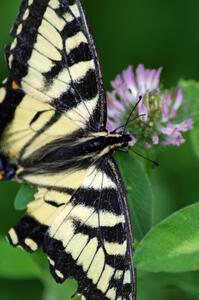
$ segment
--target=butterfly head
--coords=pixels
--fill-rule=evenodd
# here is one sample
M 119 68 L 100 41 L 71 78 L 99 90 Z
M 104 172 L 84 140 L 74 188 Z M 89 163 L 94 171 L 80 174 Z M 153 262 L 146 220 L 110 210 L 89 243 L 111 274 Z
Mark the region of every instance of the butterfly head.
M 121 147 L 133 146 L 135 143 L 135 138 L 128 132 L 122 132 L 120 133 L 122 138 L 122 142 Z
M 112 143 L 111 147 L 112 149 L 123 148 L 134 145 L 136 141 L 134 137 L 129 132 L 125 131 L 120 131 L 122 132 L 113 132 L 109 133 L 109 138 Z

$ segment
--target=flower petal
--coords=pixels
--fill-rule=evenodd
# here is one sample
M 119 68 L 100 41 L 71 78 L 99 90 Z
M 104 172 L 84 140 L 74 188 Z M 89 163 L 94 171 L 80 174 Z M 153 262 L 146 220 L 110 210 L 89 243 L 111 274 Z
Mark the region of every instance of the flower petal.
M 126 85 L 127 89 L 129 89 L 131 92 L 133 98 L 137 98 L 138 96 L 138 89 L 136 84 L 135 77 L 132 66 L 130 66 L 125 70 L 123 71 L 123 75 L 124 81 Z
M 160 69 L 154 70 L 154 74 L 153 79 L 151 85 L 152 90 L 158 90 L 159 88 L 160 82 L 160 78 L 162 70 L 162 67 L 158 68 Z
M 142 64 L 138 65 L 138 66 L 136 70 L 136 75 L 137 83 L 139 91 L 139 92 L 142 96 L 146 93 L 146 89 L 145 85 L 146 81 L 145 70 L 144 66 Z
M 193 124 L 193 120 L 191 119 L 187 119 L 182 122 L 178 124 L 175 124 L 175 125 L 178 129 L 179 131 L 186 132 L 190 130 L 191 128 L 192 130 Z
M 123 80 L 121 75 L 117 75 L 114 81 L 111 82 L 111 85 L 115 91 L 121 98 L 125 99 L 126 86 Z
M 179 146 L 185 142 L 185 140 L 180 132 L 177 132 L 177 133 L 171 136 L 168 136 L 164 142 L 163 143 L 163 144 L 168 145 L 174 145 Z
M 152 143 L 155 145 L 159 144 L 159 139 L 158 135 L 153 135 L 152 138 Z
M 162 122 L 167 122 L 169 118 L 169 107 L 172 101 L 171 99 L 171 95 L 169 94 L 167 94 L 161 102 L 161 108 L 162 118 Z
M 174 104 L 171 110 L 170 117 L 170 118 L 174 118 L 176 115 L 178 110 L 182 103 L 183 99 L 183 93 L 181 89 L 178 89 L 176 95 L 176 99 Z

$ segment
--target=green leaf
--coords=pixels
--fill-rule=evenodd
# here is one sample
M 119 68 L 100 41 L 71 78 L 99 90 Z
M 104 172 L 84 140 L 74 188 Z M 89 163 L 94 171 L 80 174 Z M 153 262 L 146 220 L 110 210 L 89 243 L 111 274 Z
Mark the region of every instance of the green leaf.
M 137 277 L 138 296 L 138 300 L 159 299 L 163 300 L 172 299 L 187 299 L 188 294 L 194 297 L 189 299 L 199 299 L 199 293 L 198 284 L 199 272 L 172 273 L 155 273 L 143 272 L 139 271 Z
M 198 284 L 199 272 L 194 271 L 194 272 L 179 273 L 177 277 L 177 274 L 173 274 L 169 279 L 170 279 L 170 285 L 172 284 L 176 286 L 185 292 L 193 297 L 196 297 L 196 299 L 199 299 L 199 293 Z M 193 300 L 193 298 L 191 299 Z
M 135 254 L 135 262 L 137 267 L 141 270 L 156 272 L 181 272 L 199 270 L 199 203 L 197 203 L 181 210 L 175 213 L 154 227 L 141 242 L 137 248 Z
M 27 253 L 20 249 L 14 248 L 5 241 L 5 238 L 1 237 L 0 238 L 0 277 L 12 279 L 21 279 L 40 278 L 41 276 L 41 271 L 38 265 L 33 260 L 31 255 Z
M 185 115 L 190 117 L 190 115 L 194 117 L 199 115 L 199 82 L 191 80 L 188 81 L 182 80 L 179 83 L 179 87 L 183 90 L 184 94 L 185 104 L 185 109 L 184 113 L 188 115 Z
M 185 106 L 185 110 L 186 114 L 185 117 L 192 118 L 194 121 L 194 126 L 190 133 L 192 144 L 194 151 L 198 158 L 199 158 L 199 82 L 193 81 L 182 81 L 184 80 L 180 81 L 179 86 L 183 89 L 186 103 Z
M 142 239 L 145 234 L 150 230 L 152 222 L 152 204 L 153 198 L 152 191 L 148 177 L 145 171 L 143 166 L 137 161 L 133 157 L 130 151 L 127 153 L 117 153 L 116 157 L 127 192 L 128 204 L 132 220 L 134 230 L 135 238 L 138 240 Z
M 16 196 L 14 204 L 15 204 L 15 208 L 18 210 L 22 210 L 26 209 L 28 203 L 32 201 L 34 198 L 34 194 L 36 193 L 37 189 L 26 184 L 22 184 Z
M 35 279 L 30 280 L 6 279 L 0 278 L 0 299 L 3 300 L 42 300 L 43 288 L 42 284 L 39 280 Z
M 72 298 L 76 292 L 77 290 L 77 284 L 75 280 L 69 279 L 64 282 L 65 283 L 60 284 L 56 283 L 54 279 L 50 273 L 49 270 L 47 270 L 43 277 L 44 288 L 44 292 L 42 300 L 74 300 L 79 300 L 78 296 L 74 298 Z
M 0 217 L 1 223 L 0 230 L 0 234 L 5 235 L 6 235 L 9 228 L 18 221 L 21 216 L 21 212 L 17 211 L 13 208 L 13 201 L 20 186 L 20 185 L 12 181 L 0 181 Z
M 197 124 L 195 124 L 194 127 L 190 133 L 192 143 L 193 149 L 197 157 L 199 158 L 199 123 Z

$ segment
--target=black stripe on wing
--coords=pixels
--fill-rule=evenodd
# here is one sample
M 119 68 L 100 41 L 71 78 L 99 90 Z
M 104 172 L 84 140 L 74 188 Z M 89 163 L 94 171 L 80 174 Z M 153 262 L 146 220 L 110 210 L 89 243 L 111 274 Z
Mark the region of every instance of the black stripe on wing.
M 15 40 L 10 44 L 6 48 L 6 55 L 8 64 L 11 70 L 11 75 L 17 83 L 20 83 L 21 79 L 27 74 L 28 70 L 28 65 L 27 63 L 31 55 L 34 43 L 36 42 L 37 35 L 37 31 L 42 21 L 43 15 L 46 9 L 47 4 L 49 0 L 44 0 L 40 1 L 34 0 L 32 4 L 28 4 L 32 1 L 24 0 L 21 5 L 20 11 L 15 24 L 11 33 Z M 25 14 L 29 15 L 25 18 Z
M 101 226 L 100 229 L 102 235 L 105 241 L 112 243 L 116 241 L 118 242 L 116 243 L 122 244 L 125 240 L 126 238 L 124 234 L 124 229 L 122 224 L 121 223 L 111 227 L 105 226 Z M 75 232 L 76 234 L 81 233 L 89 236 L 90 240 L 91 239 L 97 236 L 99 229 L 100 228 L 91 228 L 83 224 L 79 221 L 74 221 L 75 227 L 76 228 Z
M 16 89 L 17 90 L 12 89 L 11 84 L 12 86 L 12 82 L 10 80 L 0 86 L 0 112 L 0 137 L 5 128 L 12 120 L 14 116 L 15 111 L 18 105 L 22 100 L 24 96 L 24 92 L 20 90 Z
M 95 71 L 90 69 L 84 76 L 84 77 L 77 81 L 73 82 L 73 83 L 68 90 L 68 91 L 62 94 L 59 99 L 55 100 L 54 105 L 57 110 L 62 111 L 69 110 L 69 109 L 77 107 L 77 105 L 86 100 L 86 102 L 95 98 L 97 94 L 97 89 L 96 82 Z M 93 120 L 91 120 L 92 126 L 94 126 Z M 90 116 L 94 119 L 95 119 L 94 116 Z
M 44 242 L 44 250 L 48 255 L 52 274 L 58 282 L 62 282 L 67 278 L 72 276 L 78 281 L 79 285 L 78 290 L 86 299 L 93 300 L 111 300 L 124 299 L 126 300 L 135 299 L 135 276 L 132 264 L 132 242 L 130 224 L 123 189 L 118 171 L 115 166 L 114 161 L 110 158 L 106 157 L 101 159 L 98 166 L 91 167 L 81 186 L 63 210 L 60 216 L 54 222 L 49 230 Z

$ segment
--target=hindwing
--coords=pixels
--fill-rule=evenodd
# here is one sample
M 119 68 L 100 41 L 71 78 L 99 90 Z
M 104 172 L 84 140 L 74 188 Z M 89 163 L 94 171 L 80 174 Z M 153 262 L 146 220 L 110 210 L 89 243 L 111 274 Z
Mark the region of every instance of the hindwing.
M 132 264 L 132 240 L 130 234 L 130 226 L 129 217 L 127 212 L 126 201 L 118 171 L 112 158 L 105 157 L 94 166 L 88 167 L 87 174 L 80 187 L 65 206 L 48 231 L 44 239 L 44 251 L 48 254 L 52 274 L 58 282 L 62 282 L 67 278 L 72 276 L 78 281 L 79 285 L 78 291 L 84 295 L 84 299 L 95 300 L 104 299 L 115 300 L 123 299 L 127 300 L 134 299 L 135 287 L 135 279 L 134 270 Z
M 8 236 L 9 240 L 13 246 L 20 247 L 30 252 L 35 251 L 41 246 L 43 245 L 43 239 L 47 230 L 53 223 L 56 218 L 61 212 L 70 199 L 73 194 L 79 187 L 86 174 L 86 170 L 60 172 L 53 175 L 45 174 L 37 174 L 31 175 L 28 171 L 28 175 L 23 175 L 23 180 L 30 184 L 35 184 L 38 188 L 38 192 L 34 195 L 34 199 L 28 199 L 31 201 L 28 205 L 26 214 L 17 225 L 10 230 Z

